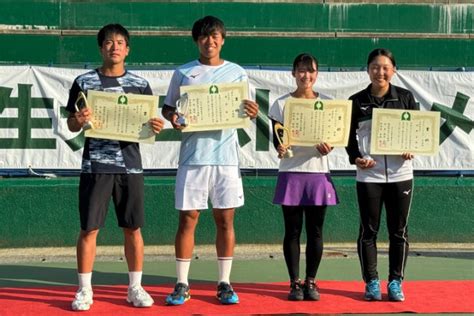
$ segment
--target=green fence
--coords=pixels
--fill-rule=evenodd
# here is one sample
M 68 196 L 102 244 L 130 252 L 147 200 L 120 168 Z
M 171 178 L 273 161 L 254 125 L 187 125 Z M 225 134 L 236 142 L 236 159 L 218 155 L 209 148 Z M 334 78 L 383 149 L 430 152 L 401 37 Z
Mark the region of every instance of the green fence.
M 0 214 L 3 223 L 0 227 L 0 248 L 28 247 L 74 246 L 79 228 L 77 193 L 78 178 L 39 179 L 5 178 L 0 181 L 0 196 L 2 203 Z M 474 196 L 474 178 L 450 177 L 439 178 L 429 177 L 419 177 L 415 179 L 414 197 L 410 217 L 409 233 L 411 242 L 458 242 L 467 243 L 474 242 L 472 207 L 472 196 Z M 273 205 L 272 201 L 275 184 L 275 177 L 263 177 L 249 176 L 244 178 L 246 205 L 238 210 L 235 219 L 237 243 L 280 243 L 283 235 L 283 222 L 279 206 Z M 145 183 L 146 211 L 146 225 L 143 229 L 143 234 L 146 244 L 173 244 L 179 215 L 174 208 L 174 178 L 148 176 Z M 341 204 L 328 209 L 324 235 L 326 242 L 355 242 L 358 230 L 358 215 L 354 177 L 335 176 L 334 180 Z M 106 225 L 100 234 L 98 243 L 104 245 L 117 245 L 122 243 L 122 232 L 117 227 L 113 208 L 111 205 Z M 210 244 L 214 242 L 215 230 L 211 212 L 203 211 L 201 216 L 196 235 L 196 243 L 201 244 Z M 379 241 L 386 241 L 386 229 L 383 223 Z
M 318 57 L 321 67 L 337 71 L 365 66 L 367 53 L 375 47 L 386 47 L 394 51 L 399 68 L 474 68 L 474 4 L 470 1 L 356 1 L 349 3 L 328 0 L 275 2 L 265 1 L 228 2 L 222 1 L 199 2 L 193 1 L 127 1 L 3 0 L 0 12 L 0 64 L 33 64 L 59 66 L 90 67 L 100 62 L 95 36 L 100 27 L 109 23 L 122 23 L 132 32 L 131 53 L 128 59 L 130 67 L 153 68 L 181 64 L 197 57 L 190 31 L 193 21 L 205 15 L 216 15 L 225 21 L 229 33 L 223 52 L 225 58 L 247 66 L 289 66 L 295 55 L 307 50 Z M 77 178 L 39 179 L 5 179 L 0 180 L 0 217 L 4 223 L 0 227 L 0 247 L 71 246 L 75 244 L 78 228 L 77 199 Z M 410 240 L 417 242 L 474 242 L 472 210 L 473 178 L 421 177 L 415 181 L 415 194 L 410 220 Z M 243 243 L 279 243 L 282 237 L 283 225 L 279 208 L 271 203 L 275 181 L 272 177 L 245 177 L 246 206 L 238 210 L 236 218 L 237 241 Z M 172 244 L 178 218 L 173 206 L 174 178 L 148 177 L 146 181 L 146 208 L 147 224 L 143 231 L 146 244 Z M 328 211 L 325 233 L 326 242 L 352 242 L 357 236 L 358 220 L 353 177 L 334 177 L 341 203 Z M 197 243 L 214 243 L 214 228 L 210 212 L 204 212 L 197 231 Z M 121 234 L 115 223 L 113 214 L 109 214 L 107 224 L 99 236 L 100 244 L 122 244 Z M 382 241 L 387 234 L 381 233 Z
M 100 62 L 95 36 L 98 29 L 105 24 L 119 22 L 132 31 L 132 49 L 128 61 L 132 66 L 151 67 L 181 64 L 196 57 L 196 50 L 190 36 L 193 21 L 205 15 L 216 15 L 225 21 L 229 34 L 223 55 L 228 59 L 247 66 L 287 66 L 297 54 L 303 51 L 310 51 L 320 59 L 322 67 L 329 67 L 336 70 L 364 66 L 367 53 L 375 47 L 386 47 L 392 49 L 401 68 L 474 67 L 474 46 L 473 35 L 474 6 L 471 1 L 454 1 L 455 4 L 444 4 L 440 1 L 418 1 L 396 4 L 391 1 L 343 3 L 339 1 L 314 1 L 309 3 L 291 2 L 228 2 L 222 1 L 202 2 L 180 1 L 29 1 L 7 0 L 2 2 L 0 14 L 0 39 L 6 49 L 0 50 L 0 63 L 13 64 L 35 64 L 64 65 L 81 67 Z

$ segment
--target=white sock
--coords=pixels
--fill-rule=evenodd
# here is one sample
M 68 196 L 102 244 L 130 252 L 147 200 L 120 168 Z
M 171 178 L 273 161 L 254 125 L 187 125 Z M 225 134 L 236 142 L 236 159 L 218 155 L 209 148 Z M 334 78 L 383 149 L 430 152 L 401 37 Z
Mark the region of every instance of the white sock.
M 222 282 L 230 284 L 230 276 L 232 265 L 233 257 L 218 257 L 218 274 L 219 272 L 218 280 L 218 284 Z
M 92 272 L 88 272 L 90 273 L 78 273 L 79 289 L 86 288 L 91 288 L 92 286 L 91 287 Z
M 191 259 L 188 259 L 176 258 L 176 265 L 177 279 L 177 283 L 183 283 L 187 285 L 189 284 L 188 280 L 188 276 L 190 267 Z
M 141 286 L 142 275 L 142 271 L 130 271 L 128 272 L 129 276 L 129 287 L 131 288 L 135 286 Z

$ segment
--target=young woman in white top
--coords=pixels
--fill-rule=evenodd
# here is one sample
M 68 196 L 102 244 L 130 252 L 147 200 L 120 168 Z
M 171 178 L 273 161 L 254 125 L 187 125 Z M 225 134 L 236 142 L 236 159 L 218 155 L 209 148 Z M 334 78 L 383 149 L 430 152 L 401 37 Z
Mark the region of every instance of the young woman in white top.
M 272 119 L 273 127 L 274 145 L 277 150 L 280 161 L 278 177 L 273 203 L 282 205 L 285 227 L 285 234 L 283 244 L 284 255 L 290 279 L 290 291 L 288 295 L 288 300 L 319 300 L 320 295 L 315 282 L 316 275 L 323 253 L 323 226 L 327 205 L 337 205 L 338 200 L 335 188 L 331 180 L 327 156 L 331 152 L 332 148 L 330 144 L 323 142 L 310 147 L 291 146 L 293 156 L 289 158 L 284 158 L 288 150 L 287 146 L 281 145 L 277 139 L 275 124 L 284 124 L 284 105 L 288 98 L 300 98 L 317 100 L 322 98 L 319 93 L 312 90 L 318 76 L 318 62 L 315 57 L 304 52 L 294 59 L 292 74 L 296 82 L 296 90 L 277 99 L 272 106 L 268 115 Z M 306 271 L 305 280 L 302 285 L 299 275 L 300 239 L 304 216 L 307 237 L 306 252 Z

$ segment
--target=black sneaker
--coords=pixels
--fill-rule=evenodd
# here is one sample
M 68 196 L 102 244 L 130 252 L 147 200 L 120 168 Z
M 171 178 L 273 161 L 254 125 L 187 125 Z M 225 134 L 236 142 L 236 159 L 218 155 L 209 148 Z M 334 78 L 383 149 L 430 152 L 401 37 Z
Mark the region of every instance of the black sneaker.
M 314 280 L 315 279 L 306 279 L 303 288 L 304 300 L 317 301 L 320 299 L 320 295 L 319 290 Z
M 220 282 L 217 288 L 217 292 L 216 296 L 219 301 L 224 305 L 237 304 L 239 303 L 239 298 L 237 294 L 235 292 L 230 284 L 224 282 Z
M 293 301 L 302 301 L 304 298 L 304 296 L 300 281 L 301 280 L 292 280 L 290 283 L 290 291 L 288 295 L 288 300 Z
M 174 288 L 173 292 L 166 297 L 166 304 L 169 305 L 181 305 L 183 304 L 191 298 L 189 286 L 187 284 L 181 283 L 177 283 Z

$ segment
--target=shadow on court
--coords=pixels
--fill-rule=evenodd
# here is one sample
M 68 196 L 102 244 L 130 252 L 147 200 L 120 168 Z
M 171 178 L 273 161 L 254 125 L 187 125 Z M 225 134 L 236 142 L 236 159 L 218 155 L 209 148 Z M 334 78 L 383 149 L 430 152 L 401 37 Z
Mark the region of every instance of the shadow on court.
M 25 265 L 0 265 L 0 287 L 31 287 L 49 285 L 77 285 L 77 273 L 76 269 L 72 267 L 68 268 Z M 109 285 L 128 284 L 128 276 L 126 272 L 108 272 L 94 271 L 93 276 L 93 281 L 94 285 Z M 175 278 L 170 276 L 152 275 L 147 275 L 145 273 L 143 277 L 147 284 L 171 284 L 175 282 Z

